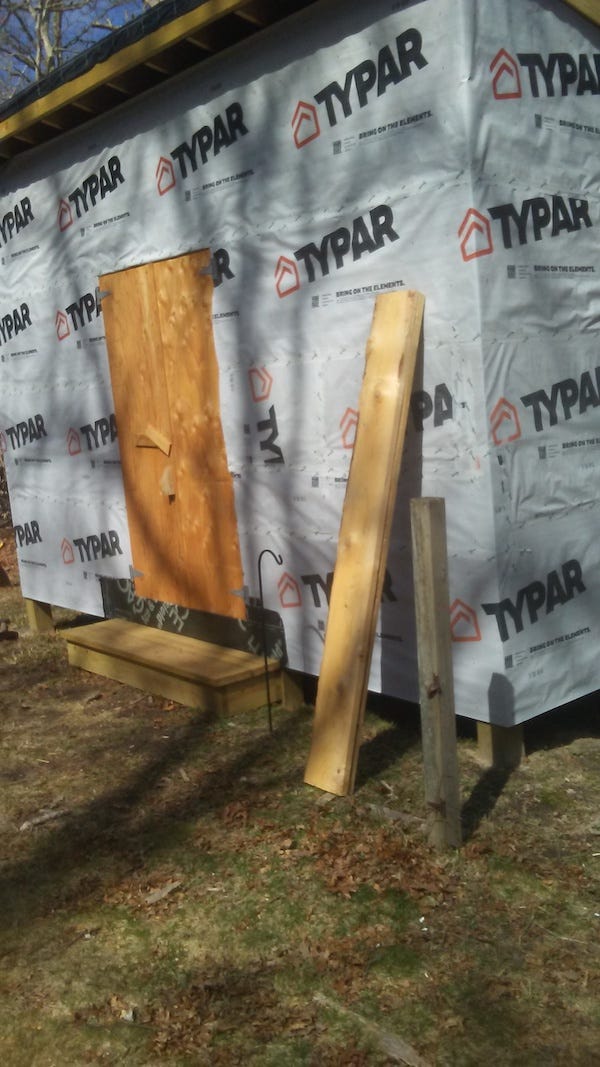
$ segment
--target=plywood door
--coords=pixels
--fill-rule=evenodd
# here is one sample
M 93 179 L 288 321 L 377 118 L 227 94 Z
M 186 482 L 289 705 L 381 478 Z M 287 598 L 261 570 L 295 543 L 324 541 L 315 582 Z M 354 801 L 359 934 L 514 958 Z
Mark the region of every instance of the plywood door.
M 110 365 L 134 567 L 141 575 L 134 580 L 138 595 L 239 618 L 245 615 L 243 600 L 231 591 L 241 589 L 243 580 L 231 477 L 228 469 L 220 413 L 218 367 L 212 333 L 212 283 L 208 250 L 101 276 L 102 306 Z

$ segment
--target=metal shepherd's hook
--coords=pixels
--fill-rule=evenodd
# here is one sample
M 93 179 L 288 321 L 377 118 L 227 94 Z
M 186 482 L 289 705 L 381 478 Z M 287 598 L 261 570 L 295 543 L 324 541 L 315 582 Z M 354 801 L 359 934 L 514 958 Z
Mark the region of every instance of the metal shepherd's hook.
M 267 553 L 273 558 L 278 565 L 282 565 L 284 558 L 267 548 L 261 551 L 258 558 L 258 571 L 259 593 L 261 611 L 262 631 L 262 638 L 267 699 L 269 732 L 272 734 L 273 730 L 272 723 L 272 709 L 268 663 L 266 623 L 263 596 L 262 571 L 262 559 Z

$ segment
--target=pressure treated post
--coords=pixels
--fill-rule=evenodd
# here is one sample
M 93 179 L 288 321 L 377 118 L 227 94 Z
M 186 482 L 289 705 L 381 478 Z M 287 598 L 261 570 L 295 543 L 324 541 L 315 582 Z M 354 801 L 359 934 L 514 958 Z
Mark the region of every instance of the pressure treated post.
M 428 809 L 429 835 L 430 842 L 435 848 L 458 847 L 461 842 L 460 806 L 450 624 L 444 499 L 425 498 L 411 501 L 411 516 L 419 675 L 420 704 L 426 804 Z
M 31 631 L 37 633 L 47 632 L 54 629 L 51 604 L 27 598 L 24 598 L 24 602 L 28 624 Z

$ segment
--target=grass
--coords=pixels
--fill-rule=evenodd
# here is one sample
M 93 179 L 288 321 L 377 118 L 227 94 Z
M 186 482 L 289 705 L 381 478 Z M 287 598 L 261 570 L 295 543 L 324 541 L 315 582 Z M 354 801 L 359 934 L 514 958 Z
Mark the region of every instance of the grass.
M 302 783 L 310 736 L 312 711 L 276 712 L 274 734 L 269 737 L 264 709 L 230 720 L 179 706 L 68 667 L 62 638 L 28 634 L 17 590 L 0 590 L 0 614 L 20 630 L 20 640 L 0 645 L 0 753 L 2 858 L 0 868 L 0 1056 L 13 1067 L 95 1063 L 357 1067 L 400 1062 L 385 1043 L 384 1032 L 411 1044 L 430 1066 L 595 1065 L 600 1041 L 599 993 L 600 731 L 594 700 L 548 717 L 530 729 L 527 760 L 511 776 L 483 770 L 470 731 L 458 731 L 466 842 L 460 852 L 440 856 L 430 852 L 418 820 L 424 817 L 418 722 L 414 709 L 375 703 L 366 718 L 357 792 L 350 799 L 327 798 Z M 407 825 L 389 819 L 389 810 L 419 817 Z

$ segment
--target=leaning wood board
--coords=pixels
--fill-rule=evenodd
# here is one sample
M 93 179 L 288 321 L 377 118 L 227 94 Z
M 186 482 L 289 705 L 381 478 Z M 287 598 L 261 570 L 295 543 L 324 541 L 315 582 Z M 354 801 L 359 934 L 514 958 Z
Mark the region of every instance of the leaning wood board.
M 399 291 L 377 297 L 366 356 L 365 370 L 359 402 L 359 417 L 341 523 L 322 664 L 318 686 L 311 746 L 304 781 L 339 796 L 353 791 L 356 772 L 360 728 L 364 714 L 371 657 L 383 585 L 394 505 L 404 442 L 412 384 L 421 332 L 424 296 L 414 291 Z

